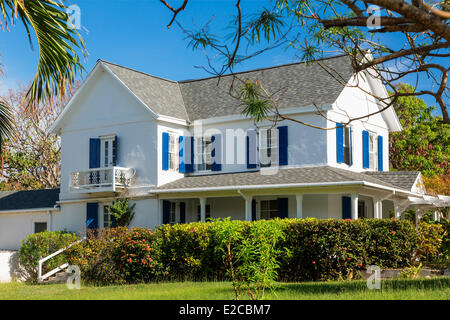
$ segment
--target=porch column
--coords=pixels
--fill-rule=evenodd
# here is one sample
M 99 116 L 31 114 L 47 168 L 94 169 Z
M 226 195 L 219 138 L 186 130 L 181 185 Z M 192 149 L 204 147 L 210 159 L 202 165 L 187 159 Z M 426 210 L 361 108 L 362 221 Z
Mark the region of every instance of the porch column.
M 394 202 L 394 215 L 395 219 L 400 219 L 401 217 L 402 212 L 401 207 L 400 205 Z
M 199 197 L 200 203 L 200 212 L 201 222 L 205 222 L 206 220 L 206 199 L 205 197 L 201 197 L 200 199 Z
M 383 202 L 381 199 L 379 202 L 379 209 L 378 207 L 379 217 L 377 218 L 382 219 L 383 217 Z
M 245 199 L 245 221 L 252 221 L 252 203 L 253 197 L 251 196 L 246 196 Z
M 435 210 L 433 213 L 433 219 L 434 221 L 438 221 L 439 223 L 440 219 L 440 214 L 438 210 Z
M 351 193 L 351 214 L 352 220 L 358 220 L 358 195 L 357 193 L 353 193 L 352 195 Z
M 302 212 L 303 200 L 303 194 L 296 194 L 296 218 L 301 219 L 302 219 L 303 211 Z
M 161 199 L 159 199 L 159 210 L 158 221 L 158 225 L 163 225 L 163 219 L 164 221 L 163 214 L 164 216 L 163 204 L 163 200 Z
M 382 200 L 378 198 L 374 198 L 374 218 L 377 219 L 382 219 Z
M 415 213 L 415 223 L 417 229 L 418 227 L 420 218 L 422 217 L 425 211 L 424 209 L 420 208 L 416 208 L 415 211 L 416 215 Z

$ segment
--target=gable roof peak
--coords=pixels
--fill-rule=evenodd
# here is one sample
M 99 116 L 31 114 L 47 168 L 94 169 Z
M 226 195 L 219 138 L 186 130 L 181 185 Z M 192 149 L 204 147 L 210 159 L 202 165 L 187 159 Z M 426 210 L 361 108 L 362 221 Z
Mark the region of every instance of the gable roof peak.
M 104 64 L 113 66 L 121 68 L 147 76 L 155 78 L 161 80 L 167 81 L 173 83 L 177 83 L 177 81 L 176 81 L 162 77 L 151 74 L 135 69 L 125 66 L 121 65 L 108 61 L 101 59 L 99 59 L 96 61 Z

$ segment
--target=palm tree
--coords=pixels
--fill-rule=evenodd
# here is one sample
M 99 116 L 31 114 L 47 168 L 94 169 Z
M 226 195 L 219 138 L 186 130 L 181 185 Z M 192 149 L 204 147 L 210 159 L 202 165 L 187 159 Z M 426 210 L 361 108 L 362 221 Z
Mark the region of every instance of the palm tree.
M 26 110 L 31 111 L 41 103 L 50 103 L 53 99 L 65 97 L 67 88 L 72 88 L 76 75 L 84 70 L 77 52 L 85 53 L 85 46 L 79 33 L 68 24 L 68 16 L 66 9 L 65 0 L 0 0 L 0 25 L 3 30 L 7 30 L 17 22 L 21 22 L 25 27 L 29 41 L 32 48 L 32 30 L 36 36 L 39 52 L 39 59 L 36 73 L 23 102 L 26 106 Z M 11 109 L 6 100 L 0 96 L 0 142 L 6 138 L 13 138 L 14 125 Z

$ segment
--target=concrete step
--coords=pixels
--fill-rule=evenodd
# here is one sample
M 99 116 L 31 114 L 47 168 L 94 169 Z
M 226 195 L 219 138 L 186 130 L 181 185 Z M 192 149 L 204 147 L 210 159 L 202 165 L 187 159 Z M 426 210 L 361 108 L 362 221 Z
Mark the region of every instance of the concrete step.
M 69 275 L 65 270 L 59 272 L 54 275 L 43 281 L 43 283 L 48 284 L 61 283 L 65 283 L 67 280 Z

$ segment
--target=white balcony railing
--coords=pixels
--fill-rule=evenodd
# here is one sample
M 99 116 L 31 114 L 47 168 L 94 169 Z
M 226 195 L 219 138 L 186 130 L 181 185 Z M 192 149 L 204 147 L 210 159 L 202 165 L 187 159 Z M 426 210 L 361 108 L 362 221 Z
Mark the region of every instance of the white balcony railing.
M 70 175 L 70 190 L 77 192 L 105 192 L 109 191 L 114 192 L 123 189 L 131 187 L 134 180 L 135 170 L 131 168 L 115 167 L 107 167 L 105 168 L 100 168 L 90 169 L 83 171 L 72 172 Z

